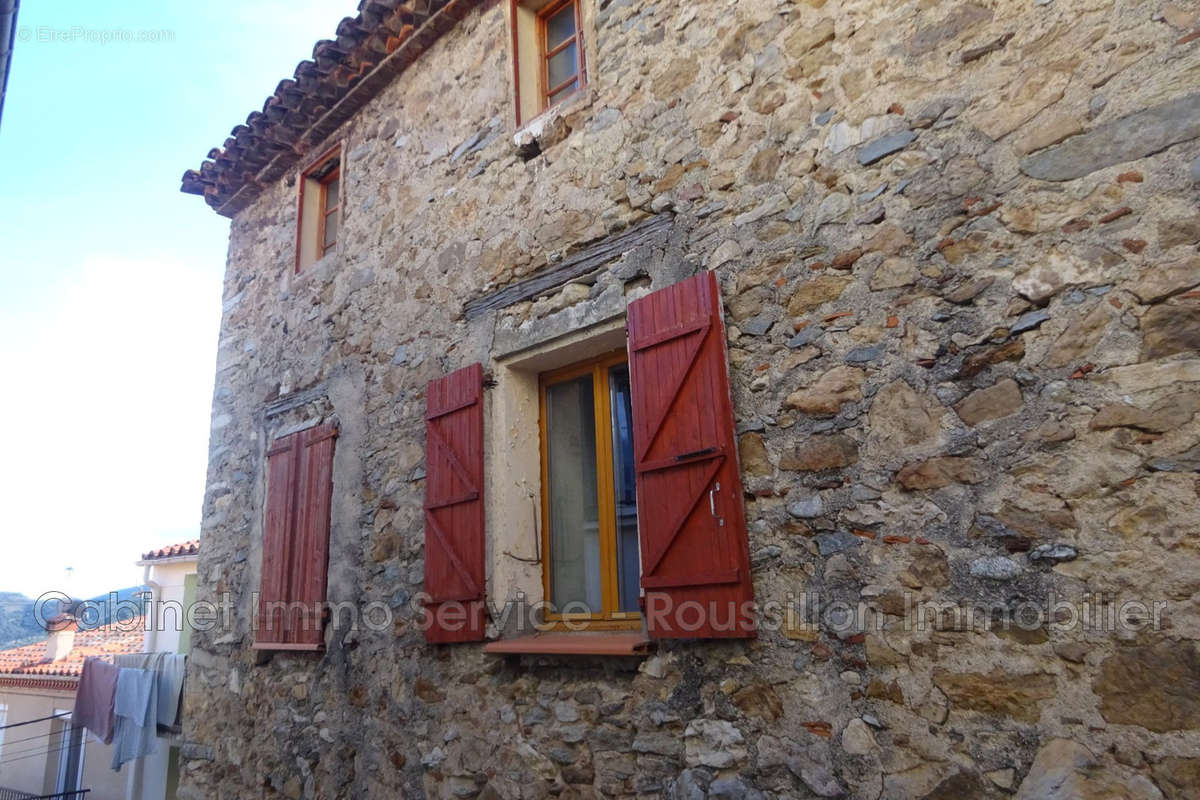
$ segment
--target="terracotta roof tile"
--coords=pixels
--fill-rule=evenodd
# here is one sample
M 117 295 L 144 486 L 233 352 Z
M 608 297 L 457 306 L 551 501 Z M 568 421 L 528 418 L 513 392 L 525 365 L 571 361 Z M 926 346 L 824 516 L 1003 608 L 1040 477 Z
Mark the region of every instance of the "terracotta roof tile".
M 230 217 L 251 203 L 263 186 L 278 180 L 405 69 L 412 65 L 430 45 L 476 7 L 491 0 L 361 0 L 357 17 L 343 19 L 336 28 L 336 39 L 316 42 L 311 60 L 301 61 L 294 71 L 295 80 L 283 79 L 259 111 L 252 112 L 243 124 L 235 126 L 221 148 L 213 148 L 198 170 L 187 170 L 182 177 L 181 191 L 202 196 L 216 212 Z
M 81 674 L 84 661 L 90 657 L 99 657 L 111 663 L 115 655 L 141 652 L 144 640 L 142 618 L 131 621 L 87 630 L 77 630 L 72 649 L 66 658 L 55 662 L 47 662 L 47 642 L 43 641 L 11 649 L 0 651 L 0 675 L 54 676 L 76 678 Z
M 143 554 L 142 561 L 149 561 L 186 556 L 195 555 L 199 554 L 199 548 L 200 542 L 198 538 L 174 544 L 152 550 Z

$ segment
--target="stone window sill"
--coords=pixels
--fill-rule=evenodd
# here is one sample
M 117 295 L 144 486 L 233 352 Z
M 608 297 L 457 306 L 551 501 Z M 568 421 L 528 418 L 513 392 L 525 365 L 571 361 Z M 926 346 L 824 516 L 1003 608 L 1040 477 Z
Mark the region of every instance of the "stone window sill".
M 512 140 L 519 156 L 527 160 L 537 155 L 565 138 L 569 131 L 566 121 L 567 117 L 591 105 L 594 99 L 594 92 L 589 84 L 560 103 L 547 109 L 526 122 L 515 132 Z
M 340 252 L 340 244 L 335 249 L 327 253 L 321 258 L 304 267 L 300 272 L 291 271 L 289 287 L 293 289 L 299 289 L 310 283 L 324 281 L 339 269 L 341 259 Z
M 494 654 L 621 656 L 641 656 L 648 652 L 652 640 L 642 631 L 630 632 L 556 632 L 538 633 L 490 642 L 484 646 L 484 652 Z

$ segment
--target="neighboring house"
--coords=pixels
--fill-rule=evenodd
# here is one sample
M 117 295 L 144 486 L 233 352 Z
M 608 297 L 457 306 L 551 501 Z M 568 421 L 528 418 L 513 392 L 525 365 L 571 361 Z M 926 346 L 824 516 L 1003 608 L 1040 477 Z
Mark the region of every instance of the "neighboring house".
M 144 567 L 143 583 L 148 587 L 150 605 L 156 617 L 155 623 L 147 626 L 143 649 L 147 653 L 161 652 L 187 654 L 191 650 L 192 629 L 188 610 L 195 601 L 196 573 L 200 544 L 198 538 L 153 550 L 144 554 L 138 565 Z M 126 796 L 130 800 L 175 800 L 178 783 L 178 768 L 181 739 L 177 734 L 164 740 L 157 753 L 138 760 L 126 768 L 130 773 Z
M 48 635 L 45 641 L 0 652 L 0 797 L 4 789 L 33 796 L 87 789 L 86 800 L 173 800 L 177 786 L 179 737 L 162 739 L 158 752 L 124 765 L 118 773 L 111 770 L 112 748 L 70 723 L 77 685 L 86 658 L 97 657 L 114 663 L 121 656 L 153 652 L 188 653 L 192 632 L 185 611 L 194 596 L 198 539 L 157 549 L 144 554 L 138 565 L 144 567 L 143 583 L 150 591 L 146 608 L 156 619 L 136 618 L 82 631 L 76 621 Z M 55 716 L 59 717 L 8 729 L 3 726 Z M 69 793 L 63 800 L 75 800 Z
M 1197 590 L 1200 305 L 1195 160 L 1200 154 L 1197 16 L 1182 3 L 754 1 L 363 2 L 182 184 L 231 221 L 197 595 L 228 610 L 220 625 L 196 633 L 188 680 L 180 798 L 542 798 L 1045 797 L 1183 797 L 1194 795 L 1200 727 Z
M 63 629 L 48 634 L 45 641 L 0 652 L 0 713 L 9 725 L 30 720 L 42 721 L 0 731 L 0 789 L 13 790 L 36 796 L 89 788 L 88 800 L 118 800 L 125 797 L 126 775 L 111 770 L 112 748 L 86 735 L 84 730 L 71 725 L 69 714 L 74 707 L 76 686 L 85 660 L 91 656 L 110 661 L 117 655 L 141 652 L 144 636 L 140 619 L 88 630 L 79 630 L 77 623 L 68 623 Z M 64 800 L 75 800 L 70 794 Z
M 158 622 L 147 629 L 145 652 L 189 653 L 191 644 L 191 629 L 187 623 L 186 610 L 195 599 L 196 571 L 200 549 L 199 539 L 194 539 L 146 552 L 136 565 L 144 567 L 143 583 L 150 591 L 149 599 L 157 610 Z

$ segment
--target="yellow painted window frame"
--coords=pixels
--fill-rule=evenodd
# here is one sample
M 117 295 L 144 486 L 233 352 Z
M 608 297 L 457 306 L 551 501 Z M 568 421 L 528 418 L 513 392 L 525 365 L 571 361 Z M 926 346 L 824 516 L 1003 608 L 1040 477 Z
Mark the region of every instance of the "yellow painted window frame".
M 608 374 L 609 368 L 629 361 L 624 349 L 544 373 L 539 376 L 539 422 L 542 518 L 543 522 L 542 553 L 544 597 L 551 603 L 551 552 L 547 420 L 547 388 L 588 374 L 592 375 L 595 425 L 597 469 L 597 494 L 600 535 L 600 557 L 602 572 L 602 612 L 587 614 L 560 614 L 547 612 L 545 621 L 549 630 L 633 630 L 643 628 L 641 612 L 619 612 L 616 515 L 613 467 L 611 400 Z

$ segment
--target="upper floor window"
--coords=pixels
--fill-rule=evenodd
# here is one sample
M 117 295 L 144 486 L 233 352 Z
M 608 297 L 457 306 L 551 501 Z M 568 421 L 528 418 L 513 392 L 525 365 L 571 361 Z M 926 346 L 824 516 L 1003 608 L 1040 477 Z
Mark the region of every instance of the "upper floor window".
M 321 198 L 320 203 L 321 212 L 319 241 L 322 255 L 336 244 L 338 228 L 339 194 L 339 170 L 335 169 L 320 181 Z
M 341 149 L 339 144 L 325 153 L 303 173 L 300 183 L 299 212 L 297 243 L 296 272 L 300 272 L 336 247 L 340 230 L 341 186 Z
M 586 57 L 584 39 L 584 20 L 580 0 L 511 0 L 510 11 L 514 48 L 513 59 L 517 124 L 521 125 L 551 107 L 562 102 L 587 85 Z
M 582 71 L 580 38 L 579 7 L 577 0 L 565 0 L 565 2 L 554 3 L 539 15 L 540 39 L 544 64 L 543 95 L 544 107 L 552 106 L 579 89 Z

